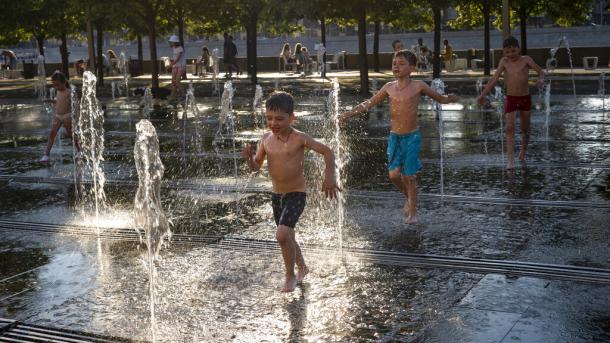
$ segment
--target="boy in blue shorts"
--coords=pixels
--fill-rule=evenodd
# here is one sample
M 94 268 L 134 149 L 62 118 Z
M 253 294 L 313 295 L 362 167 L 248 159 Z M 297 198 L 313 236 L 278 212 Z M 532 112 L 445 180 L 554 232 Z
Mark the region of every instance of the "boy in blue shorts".
M 295 118 L 294 111 L 294 102 L 292 96 L 285 92 L 273 92 L 266 102 L 266 117 L 267 125 L 271 131 L 264 134 L 259 144 L 255 155 L 253 148 L 247 144 L 242 152 L 242 156 L 246 161 L 251 170 L 259 170 L 266 158 L 273 189 L 272 205 L 276 226 L 276 238 L 280 246 L 286 270 L 285 282 L 281 290 L 283 292 L 291 292 L 300 284 L 309 271 L 305 263 L 299 246 L 295 239 L 295 226 L 304 209 L 306 201 L 304 169 L 304 154 L 305 148 L 310 149 L 324 156 L 325 164 L 325 176 L 322 186 L 322 190 L 327 197 L 335 198 L 338 188 L 335 177 L 334 155 L 331 149 L 304 133 L 294 129 L 291 125 Z M 293 271 L 296 262 L 297 274 Z
M 356 106 L 352 110 L 341 115 L 339 121 L 344 122 L 351 117 L 365 112 L 385 99 L 389 97 L 391 117 L 391 131 L 388 141 L 387 153 L 388 159 L 389 178 L 406 197 L 403 209 L 407 223 L 417 223 L 416 174 L 422 167 L 419 157 L 421 137 L 417 123 L 417 110 L 421 95 L 424 94 L 443 104 L 457 101 L 457 97 L 452 94 L 445 96 L 439 94 L 433 90 L 424 82 L 410 79 L 410 74 L 416 70 L 417 58 L 413 53 L 407 50 L 402 50 L 395 52 L 392 63 L 392 71 L 396 79 L 384 85 L 381 90 L 370 99 Z

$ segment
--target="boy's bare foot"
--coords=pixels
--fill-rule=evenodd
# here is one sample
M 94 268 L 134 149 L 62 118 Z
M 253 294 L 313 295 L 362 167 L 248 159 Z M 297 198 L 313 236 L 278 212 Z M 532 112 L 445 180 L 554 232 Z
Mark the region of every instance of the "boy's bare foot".
M 297 284 L 297 280 L 295 276 L 294 275 L 292 276 L 287 276 L 283 287 L 282 286 L 281 292 L 291 292 L 295 289 Z
M 402 210 L 405 216 L 407 217 L 410 215 L 408 214 L 409 208 L 409 203 L 408 199 L 404 201 L 406 202 L 405 203 Z
M 521 161 L 525 161 L 525 152 L 521 151 L 518 157 L 518 160 Z
M 414 214 L 408 216 L 405 221 L 408 224 L 414 224 L 418 222 L 417 216 Z
M 296 283 L 297 285 L 301 285 L 305 276 L 309 273 L 309 270 L 307 266 L 303 266 L 302 268 L 298 268 L 298 270 L 296 276 Z

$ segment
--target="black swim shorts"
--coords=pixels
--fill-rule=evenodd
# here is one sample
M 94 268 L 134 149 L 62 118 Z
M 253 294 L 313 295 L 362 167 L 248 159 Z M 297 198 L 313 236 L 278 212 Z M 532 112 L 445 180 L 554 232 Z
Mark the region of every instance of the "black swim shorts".
M 294 228 L 304 209 L 306 201 L 306 193 L 302 192 L 289 192 L 291 193 L 280 194 L 274 193 L 272 197 L 272 207 L 276 225 L 284 225 L 291 228 Z

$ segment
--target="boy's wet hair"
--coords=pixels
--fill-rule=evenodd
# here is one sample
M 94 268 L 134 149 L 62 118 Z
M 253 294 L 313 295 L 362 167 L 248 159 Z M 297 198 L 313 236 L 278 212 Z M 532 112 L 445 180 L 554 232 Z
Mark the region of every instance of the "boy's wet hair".
M 515 37 L 511 36 L 508 36 L 503 42 L 503 48 L 515 47 L 519 48 L 519 42 Z
M 408 50 L 404 49 L 398 51 L 394 53 L 394 58 L 399 57 L 403 57 L 410 65 L 415 66 L 417 63 L 417 58 L 415 54 Z
M 55 70 L 51 77 L 52 82 L 53 81 L 57 81 L 63 83 L 68 88 L 70 88 L 70 86 L 66 76 L 65 75 L 65 74 L 58 70 Z
M 265 106 L 267 110 L 283 112 L 287 114 L 287 115 L 291 115 L 294 111 L 294 101 L 292 95 L 286 92 L 282 91 L 275 91 L 270 95 L 266 101 Z

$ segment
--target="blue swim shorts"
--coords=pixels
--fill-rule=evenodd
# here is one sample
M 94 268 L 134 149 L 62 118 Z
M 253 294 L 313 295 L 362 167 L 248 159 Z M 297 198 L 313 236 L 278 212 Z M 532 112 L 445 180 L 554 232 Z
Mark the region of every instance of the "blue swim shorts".
M 418 171 L 422 169 L 422 164 L 418 157 L 419 157 L 421 142 L 421 135 L 418 129 L 406 134 L 398 134 L 391 132 L 388 138 L 387 156 L 388 158 L 388 169 L 391 170 L 401 167 L 401 174 L 407 176 L 415 175 Z

